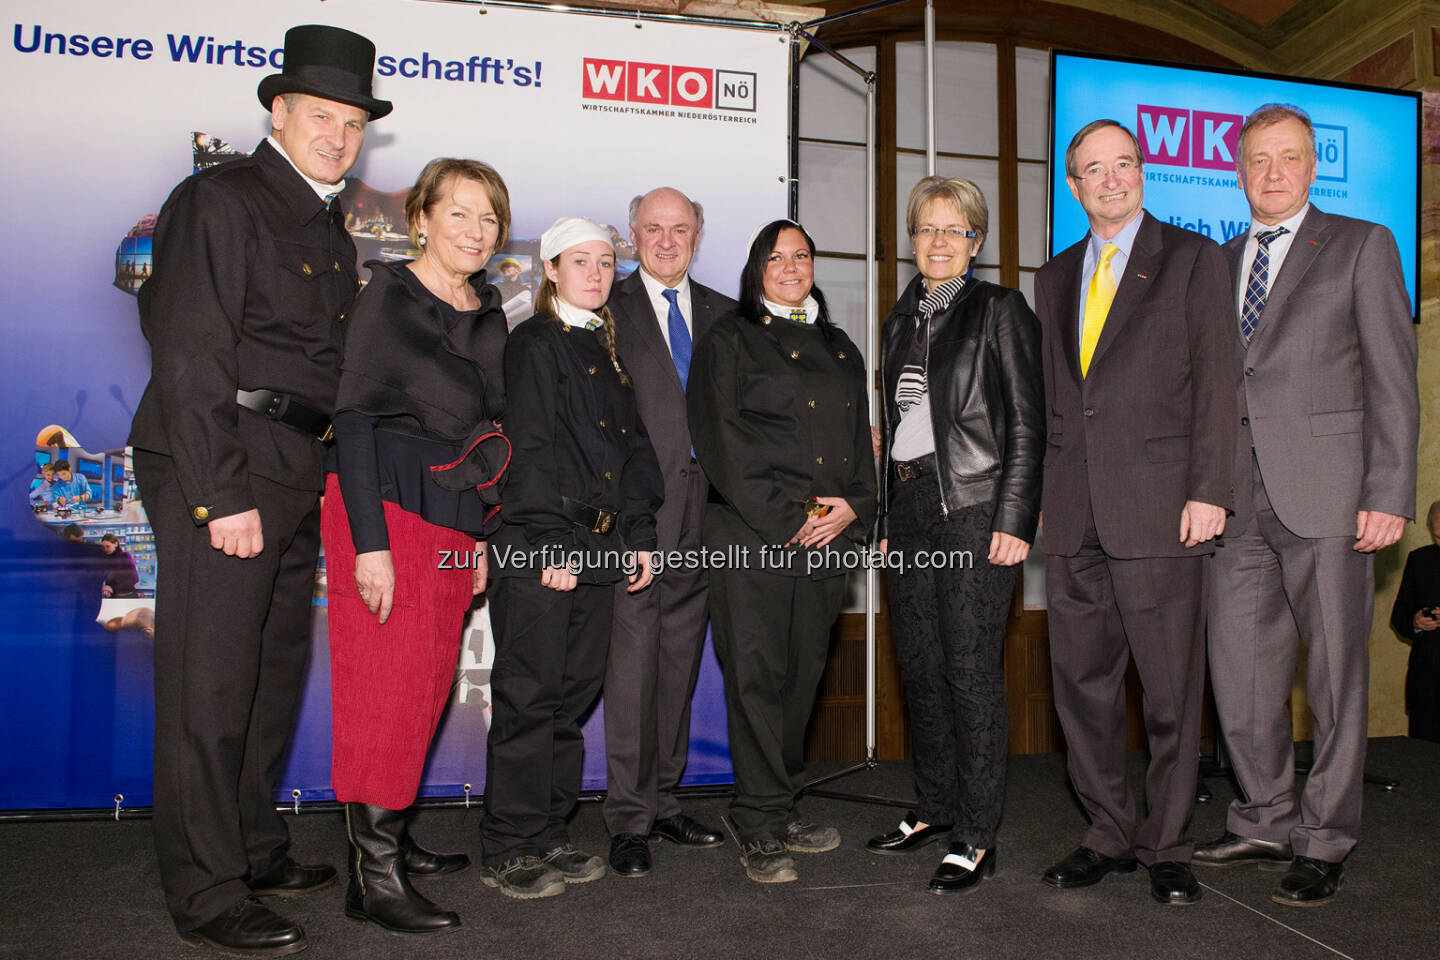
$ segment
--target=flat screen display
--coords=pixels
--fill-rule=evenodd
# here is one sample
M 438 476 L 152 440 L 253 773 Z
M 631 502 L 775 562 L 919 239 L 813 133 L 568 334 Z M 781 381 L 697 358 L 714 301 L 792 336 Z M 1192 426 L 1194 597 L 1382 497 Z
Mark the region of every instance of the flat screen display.
M 1245 116 L 1264 103 L 1296 104 L 1310 115 L 1317 134 L 1317 175 L 1309 196 L 1312 204 L 1323 211 L 1382 223 L 1396 236 L 1413 311 L 1419 300 L 1418 282 L 1420 98 L 1417 93 L 1059 52 L 1053 54 L 1050 210 L 1050 256 L 1080 240 L 1089 228 L 1085 213 L 1065 184 L 1064 154 L 1073 134 L 1091 120 L 1110 117 L 1132 129 L 1145 153 L 1144 207 L 1157 218 L 1205 234 L 1220 244 L 1249 230 L 1249 209 L 1236 175 L 1237 138 Z

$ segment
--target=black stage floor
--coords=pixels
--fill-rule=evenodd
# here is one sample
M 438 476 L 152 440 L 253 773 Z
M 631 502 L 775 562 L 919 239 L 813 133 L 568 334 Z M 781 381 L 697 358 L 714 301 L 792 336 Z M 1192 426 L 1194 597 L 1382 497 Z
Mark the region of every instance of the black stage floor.
M 1394 793 L 1366 786 L 1364 837 L 1347 864 L 1344 888 L 1335 903 L 1312 909 L 1283 908 L 1268 899 L 1279 875 L 1247 867 L 1196 871 L 1204 887 L 1201 903 L 1167 908 L 1150 900 L 1145 872 L 1108 878 L 1093 888 L 1061 892 L 1039 882 L 1039 873 L 1075 846 L 1085 826 L 1057 754 L 1012 758 L 996 875 L 968 896 L 942 899 L 923 888 L 942 851 L 935 845 L 910 858 L 872 857 L 862 850 L 864 838 L 893 826 L 902 811 L 835 799 L 810 797 L 801 807 L 807 819 L 839 825 L 846 843 L 831 854 L 798 858 L 799 882 L 763 886 L 745 880 L 734 845 L 705 852 L 655 847 L 656 870 L 643 880 L 608 877 L 544 901 L 515 902 L 480 884 L 477 869 L 422 886 L 427 895 L 464 918 L 460 930 L 427 937 L 402 937 L 344 919 L 342 886 L 291 901 L 271 901 L 306 927 L 313 958 L 463 958 L 467 960 L 629 958 L 1004 958 L 1088 960 L 1103 958 L 1292 959 L 1440 957 L 1440 744 L 1392 738 L 1371 741 L 1369 770 L 1401 780 Z M 0 958 L 201 958 L 218 954 L 179 942 L 161 904 L 148 820 L 0 823 Z M 295 853 L 302 861 L 344 863 L 344 824 L 337 813 L 313 812 L 291 819 Z M 414 833 L 435 849 L 477 851 L 478 809 L 431 809 L 422 814 Z M 839 780 L 826 788 L 900 797 L 911 796 L 909 764 L 893 761 Z M 1226 781 L 1211 781 L 1215 802 L 1196 808 L 1191 834 L 1204 840 L 1221 833 L 1232 788 Z M 603 855 L 609 849 L 597 804 L 582 804 L 571 832 L 576 844 Z M 688 810 L 715 824 L 725 809 L 724 799 L 692 799 Z M 1138 783 L 1143 757 L 1134 755 L 1131 781 Z

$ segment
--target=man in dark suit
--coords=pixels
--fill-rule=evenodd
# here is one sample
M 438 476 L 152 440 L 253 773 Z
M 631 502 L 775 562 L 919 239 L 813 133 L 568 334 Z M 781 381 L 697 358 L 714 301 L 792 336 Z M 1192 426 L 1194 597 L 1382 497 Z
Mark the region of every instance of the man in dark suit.
M 1242 794 L 1229 808 L 1226 834 L 1196 850 L 1196 862 L 1218 866 L 1251 862 L 1291 865 L 1271 898 L 1281 904 L 1307 906 L 1332 900 L 1340 885 L 1344 860 L 1358 838 L 1367 736 L 1369 644 L 1374 598 L 1372 552 L 1397 542 L 1415 510 L 1418 429 L 1417 348 L 1399 254 L 1389 230 L 1376 224 L 1323 213 L 1308 204 L 1316 166 L 1313 126 L 1299 108 L 1269 103 L 1248 117 L 1240 135 L 1238 174 L 1253 214 L 1250 231 L 1225 245 L 1240 322 L 1229 332 L 1232 369 L 1238 370 L 1234 533 L 1215 556 L 1208 587 L 1212 681 L 1221 728 Z M 1314 760 L 1302 795 L 1296 795 L 1289 700 L 1301 641 L 1307 645 L 1307 694 L 1315 719 Z
M 687 762 L 691 701 L 699 668 L 707 622 L 705 570 L 671 565 L 649 590 L 632 594 L 617 586 L 604 693 L 607 775 L 604 817 L 612 838 L 610 865 L 619 876 L 638 877 L 649 873 L 652 862 L 647 837 L 691 847 L 719 847 L 723 836 L 684 814 L 674 791 Z M 632 199 L 629 211 L 631 239 L 641 267 L 616 286 L 608 303 L 614 319 L 616 350 L 633 380 L 639 408 L 664 475 L 665 501 L 657 515 L 659 553 L 698 551 L 708 484 L 693 455 L 686 415 L 685 392 L 692 346 L 718 316 L 736 307 L 734 301 L 690 279 L 687 273 L 703 228 L 703 208 L 678 191 L 664 186 Z
M 339 378 L 343 321 L 357 290 L 356 255 L 337 196 L 360 150 L 367 122 L 389 113 L 390 103 L 370 97 L 375 48 L 368 39 L 339 28 L 305 25 L 286 32 L 284 70 L 261 81 L 257 95 L 270 114 L 272 133 L 251 155 L 208 168 L 179 184 L 161 210 L 154 234 L 155 271 L 138 293 L 142 329 L 151 346 L 153 372 L 131 427 L 135 472 L 157 543 L 154 829 L 165 900 L 183 940 L 230 952 L 283 955 L 305 948 L 305 931 L 250 898 L 303 893 L 334 883 L 334 868 L 300 866 L 288 856 L 288 828 L 274 809 L 273 793 L 293 724 L 310 647 L 310 612 L 319 542 L 319 507 L 324 451 Z
M 1066 152 L 1067 184 L 1088 215 L 1090 233 L 1042 267 L 1036 277 L 1036 308 L 1043 327 L 1048 430 L 1042 507 L 1055 702 L 1067 743 L 1069 773 L 1092 824 L 1080 847 L 1044 873 L 1044 881 L 1061 888 L 1089 886 L 1113 871 L 1133 871 L 1138 860 L 1149 868 L 1152 896 L 1163 904 L 1192 904 L 1201 894 L 1188 864 L 1192 848 L 1184 835 L 1195 793 L 1203 667 L 1202 570 L 1231 503 L 1234 391 L 1227 353 L 1235 315 L 1222 256 L 1213 241 L 1156 220 L 1143 210 L 1143 154 L 1132 132 L 1112 120 L 1097 120 L 1078 131 Z M 1147 816 L 1140 820 L 1126 781 L 1126 666 L 1133 655 L 1144 690 L 1144 713 L 1151 757 L 1146 780 Z

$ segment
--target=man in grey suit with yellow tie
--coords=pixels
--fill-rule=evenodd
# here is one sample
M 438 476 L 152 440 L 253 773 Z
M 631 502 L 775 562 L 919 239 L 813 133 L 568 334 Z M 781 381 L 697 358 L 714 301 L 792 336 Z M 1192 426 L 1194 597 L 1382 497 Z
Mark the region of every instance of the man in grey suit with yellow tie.
M 1358 838 L 1367 737 L 1369 641 L 1374 594 L 1372 553 L 1396 542 L 1415 510 L 1418 401 L 1412 311 L 1394 238 L 1383 225 L 1323 213 L 1308 203 L 1317 167 L 1313 127 L 1304 110 L 1270 103 L 1252 113 L 1240 132 L 1238 174 L 1251 208 L 1252 228 L 1225 245 L 1241 314 L 1233 348 L 1239 370 L 1235 516 L 1208 573 L 1209 651 L 1217 711 L 1242 794 L 1229 808 L 1225 835 L 1196 849 L 1194 862 L 1214 866 L 1255 863 L 1287 872 L 1271 896 L 1281 905 L 1310 906 L 1332 900 L 1340 886 L 1344 860 Z M 1296 792 L 1289 699 L 1300 641 L 1308 647 L 1307 696 L 1315 718 L 1314 760 L 1304 791 Z
M 674 791 L 687 762 L 691 703 L 708 621 L 705 571 L 680 564 L 666 569 L 650 589 L 633 594 L 617 588 L 604 692 L 604 713 L 607 760 L 607 792 L 603 814 L 612 839 L 609 863 L 617 875 L 637 878 L 650 872 L 649 838 L 688 847 L 717 847 L 724 841 L 720 834 L 683 813 Z M 634 383 L 637 402 L 665 480 L 665 501 L 657 514 L 658 552 L 697 551 L 709 484 L 694 458 L 686 415 L 685 391 L 692 346 L 735 301 L 692 280 L 687 273 L 703 228 L 703 208 L 678 191 L 664 186 L 632 199 L 629 214 L 631 236 L 641 267 L 616 286 L 608 303 L 614 319 L 616 350 Z
M 1086 236 L 1048 262 L 1036 275 L 1036 312 L 1042 323 L 1047 430 L 1042 501 L 1051 653 L 1056 708 L 1065 734 L 1070 776 L 1091 823 L 1079 847 L 1044 873 L 1043 880 L 1062 889 L 1088 886 L 1113 873 L 1148 867 L 1152 897 L 1167 906 L 1194 903 L 1201 893 L 1189 866 L 1191 846 L 1185 836 L 1196 785 L 1204 652 L 1202 573 L 1230 507 L 1234 428 L 1234 388 L 1228 362 L 1234 315 L 1223 257 L 1214 241 L 1155 219 L 1143 209 L 1144 157 L 1132 132 L 1113 120 L 1098 120 L 1076 132 L 1066 153 L 1067 184 L 1091 223 Z M 1126 774 L 1126 667 L 1133 655 L 1144 690 L 1144 717 L 1151 752 L 1143 817 L 1130 794 Z

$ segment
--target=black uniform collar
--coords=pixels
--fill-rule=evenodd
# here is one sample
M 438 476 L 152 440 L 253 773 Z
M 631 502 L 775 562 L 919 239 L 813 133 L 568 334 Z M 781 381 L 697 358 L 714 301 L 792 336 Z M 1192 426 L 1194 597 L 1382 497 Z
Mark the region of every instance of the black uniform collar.
M 272 187 L 295 215 L 300 224 L 309 224 L 316 216 L 332 213 L 344 219 L 339 196 L 328 209 L 310 186 L 285 157 L 266 140 L 262 140 L 252 155 L 266 173 Z

